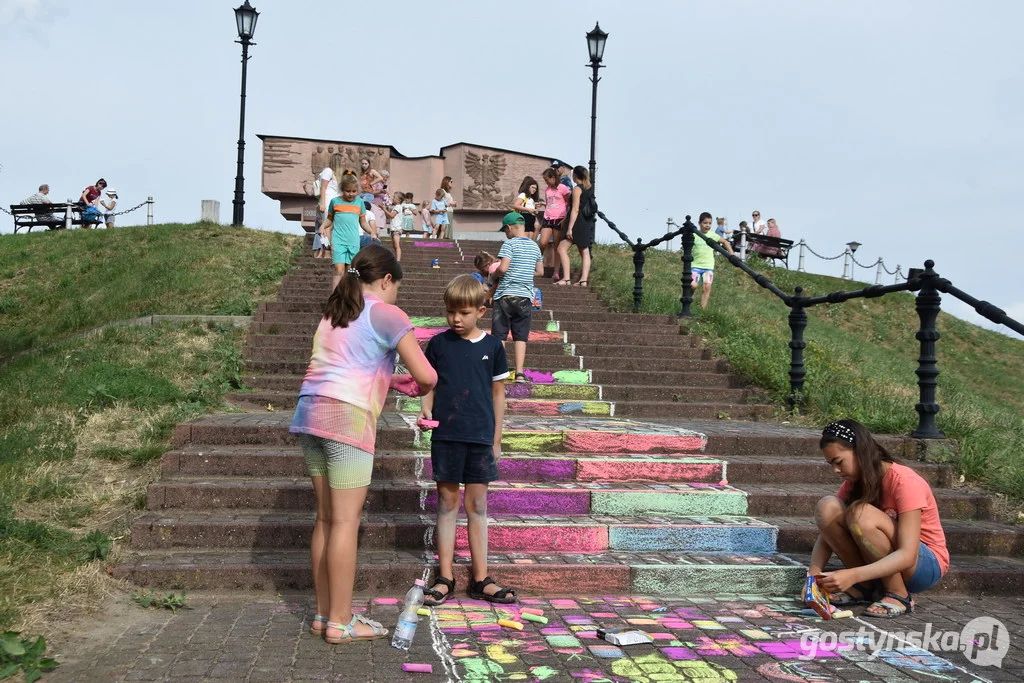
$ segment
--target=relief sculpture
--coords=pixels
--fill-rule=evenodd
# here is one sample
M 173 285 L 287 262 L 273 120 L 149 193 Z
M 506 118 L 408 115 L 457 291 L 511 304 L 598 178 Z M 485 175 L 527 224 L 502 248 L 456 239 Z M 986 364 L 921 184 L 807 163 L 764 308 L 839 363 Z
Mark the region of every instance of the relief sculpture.
M 507 166 L 505 153 L 477 153 L 468 149 L 465 154 L 464 165 L 466 176 L 474 182 L 465 188 L 463 204 L 465 209 L 501 210 L 511 206 L 515 196 L 515 191 L 509 191 L 503 194 L 499 186 L 505 175 Z
M 313 176 L 317 176 L 324 168 L 329 167 L 334 171 L 336 177 L 340 177 L 345 170 L 352 170 L 359 174 L 360 162 L 363 158 L 369 159 L 371 166 L 379 171 L 389 170 L 390 162 L 390 155 L 384 150 L 375 147 L 316 144 L 310 152 L 310 168 Z

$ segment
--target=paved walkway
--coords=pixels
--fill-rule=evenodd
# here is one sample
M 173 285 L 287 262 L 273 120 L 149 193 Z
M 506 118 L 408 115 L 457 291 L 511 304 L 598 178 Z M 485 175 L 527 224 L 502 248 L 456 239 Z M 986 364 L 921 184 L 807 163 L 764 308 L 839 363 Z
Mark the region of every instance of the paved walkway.
M 751 596 L 665 600 L 630 597 L 601 597 L 524 600 L 524 605 L 541 609 L 550 622 L 545 625 L 527 622 L 521 632 L 497 626 L 500 614 L 488 604 L 468 600 L 436 609 L 430 619 L 423 618 L 410 652 L 392 649 L 387 641 L 331 646 L 307 633 L 311 610 L 310 595 L 231 594 L 188 596 L 193 608 L 175 613 L 142 609 L 120 598 L 92 623 L 105 623 L 104 631 L 73 639 L 59 638 L 53 648 L 63 663 L 47 681 L 257 681 L 280 682 L 319 681 L 533 681 L 577 683 L 681 681 L 1015 681 L 1024 680 L 1024 621 L 1021 598 L 923 597 L 916 614 L 891 622 L 857 618 L 826 622 L 801 614 L 800 605 L 792 599 Z M 974 665 L 960 651 L 927 653 L 896 641 L 859 652 L 852 640 L 836 645 L 830 634 L 820 638 L 820 648 L 812 654 L 804 634 L 863 629 L 856 638 L 865 643 L 888 632 L 922 630 L 960 632 L 969 621 L 981 615 L 999 619 L 1009 634 L 1009 652 L 998 667 Z M 595 637 L 594 628 L 632 625 L 654 635 L 655 644 L 617 648 Z M 370 615 L 390 626 L 396 621 L 400 606 L 393 597 L 361 602 Z M 433 674 L 402 672 L 404 662 L 432 664 Z

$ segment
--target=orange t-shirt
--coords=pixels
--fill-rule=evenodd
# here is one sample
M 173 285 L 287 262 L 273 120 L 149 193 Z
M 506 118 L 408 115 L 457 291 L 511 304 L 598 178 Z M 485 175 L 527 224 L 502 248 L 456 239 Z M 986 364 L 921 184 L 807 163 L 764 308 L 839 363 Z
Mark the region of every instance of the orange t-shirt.
M 948 569 L 950 560 L 943 529 L 940 520 L 935 499 L 928 483 L 914 470 L 904 465 L 893 463 L 883 478 L 880 508 L 895 521 L 900 513 L 915 510 L 921 510 L 921 526 L 920 539 L 934 554 L 939 563 L 943 576 Z M 837 494 L 840 499 L 847 503 L 852 486 L 850 482 L 844 481 Z

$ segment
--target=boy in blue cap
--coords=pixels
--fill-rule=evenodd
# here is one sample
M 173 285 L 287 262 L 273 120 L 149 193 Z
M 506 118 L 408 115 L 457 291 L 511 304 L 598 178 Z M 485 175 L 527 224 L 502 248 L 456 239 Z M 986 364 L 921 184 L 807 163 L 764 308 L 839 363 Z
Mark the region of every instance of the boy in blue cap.
M 526 348 L 532 321 L 532 310 L 534 291 L 534 276 L 543 276 L 543 264 L 541 252 L 535 241 L 525 237 L 525 221 L 522 215 L 511 211 L 504 216 L 500 230 L 505 231 L 508 238 L 501 247 L 497 256 L 500 263 L 492 275 L 500 279 L 494 292 L 491 334 L 504 342 L 511 330 L 514 350 L 515 382 L 523 383 L 527 381 L 524 371 Z

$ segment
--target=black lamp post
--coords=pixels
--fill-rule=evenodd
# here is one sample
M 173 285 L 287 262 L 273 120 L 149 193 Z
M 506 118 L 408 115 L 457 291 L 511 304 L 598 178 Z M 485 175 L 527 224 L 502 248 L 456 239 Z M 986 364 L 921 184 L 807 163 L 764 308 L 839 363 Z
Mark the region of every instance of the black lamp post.
M 860 242 L 852 241 L 846 244 L 850 252 L 851 257 L 850 272 L 850 280 L 853 281 L 855 280 L 854 275 L 856 263 L 854 257 L 856 250 L 861 246 Z
M 234 10 L 239 38 L 237 42 L 242 45 L 242 66 L 240 115 L 237 166 L 233 204 L 233 211 L 232 226 L 239 226 L 243 224 L 244 218 L 244 142 L 246 86 L 248 51 L 249 46 L 256 44 L 252 41 L 259 14 L 250 4 L 249 0 L 245 0 L 244 4 Z
M 595 28 L 586 34 L 591 68 L 593 72 L 591 79 L 592 83 L 592 104 L 590 150 L 589 171 L 591 183 L 595 183 L 596 173 L 596 129 L 597 107 L 597 93 L 598 83 L 600 79 L 598 75 L 599 69 L 603 67 L 602 63 L 604 49 L 608 34 L 600 29 L 599 23 L 595 23 Z

